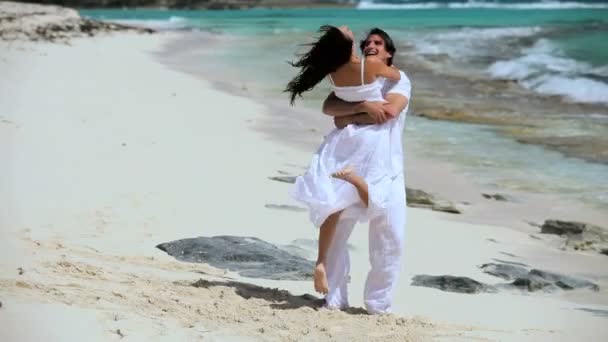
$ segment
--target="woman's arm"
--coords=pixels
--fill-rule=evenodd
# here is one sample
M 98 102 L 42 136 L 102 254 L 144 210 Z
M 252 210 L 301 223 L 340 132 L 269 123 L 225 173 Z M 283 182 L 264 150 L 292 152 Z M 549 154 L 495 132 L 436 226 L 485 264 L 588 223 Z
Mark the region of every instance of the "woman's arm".
M 399 81 L 401 77 L 399 69 L 393 66 L 388 66 L 383 62 L 379 59 L 375 57 L 366 57 L 366 67 L 371 69 L 371 70 L 376 77 L 380 76 L 388 78 L 392 80 Z

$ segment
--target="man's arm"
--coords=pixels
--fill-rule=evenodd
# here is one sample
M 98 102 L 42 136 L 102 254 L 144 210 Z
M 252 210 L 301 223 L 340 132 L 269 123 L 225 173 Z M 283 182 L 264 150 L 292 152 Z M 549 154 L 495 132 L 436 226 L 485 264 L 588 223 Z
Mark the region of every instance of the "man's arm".
M 403 95 L 395 93 L 389 93 L 386 97 L 387 103 L 382 105 L 386 115 L 389 118 L 395 118 L 405 109 L 408 103 L 408 98 Z M 362 125 L 377 124 L 378 122 L 367 113 L 358 113 L 356 114 L 337 116 L 334 117 L 334 125 L 338 128 L 343 128 L 350 124 Z
M 359 102 L 347 102 L 339 99 L 332 91 L 325 100 L 322 107 L 322 111 L 327 115 L 336 117 L 343 116 L 351 115 L 363 112 L 362 107 L 363 101 Z
M 363 125 L 367 125 L 376 124 L 376 121 L 370 116 L 366 113 L 361 113 L 357 114 L 354 114 L 346 116 L 338 116 L 334 117 L 334 124 L 337 128 L 341 129 L 345 127 L 350 124 Z
M 411 93 L 411 83 L 406 74 L 400 71 L 401 77 L 397 83 L 393 85 L 385 96 L 386 103 L 382 107 L 384 113 L 387 118 L 394 118 L 400 115 L 401 112 L 407 107 Z M 351 115 L 353 116 L 335 117 L 334 119 L 334 123 L 338 128 L 342 128 L 350 124 L 374 124 L 379 122 L 372 120 L 364 115 Z
M 382 102 L 347 102 L 340 99 L 332 92 L 324 101 L 322 110 L 327 115 L 338 117 L 349 116 L 363 113 L 369 116 L 373 120 L 373 123 L 382 123 L 390 119 L 387 116 Z
M 383 104 L 383 107 L 388 116 L 392 118 L 398 117 L 401 112 L 408 106 L 409 100 L 407 96 L 397 93 L 389 93 L 384 97 L 387 103 Z

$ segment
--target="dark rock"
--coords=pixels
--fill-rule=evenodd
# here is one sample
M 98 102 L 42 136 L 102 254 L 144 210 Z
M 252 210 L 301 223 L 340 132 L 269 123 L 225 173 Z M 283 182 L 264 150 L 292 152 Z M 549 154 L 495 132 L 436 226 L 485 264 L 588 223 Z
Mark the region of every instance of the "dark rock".
M 288 252 L 262 240 L 252 237 L 224 236 L 202 237 L 173 241 L 155 246 L 182 261 L 206 263 L 214 267 L 236 271 L 241 275 L 247 277 L 260 278 L 276 280 L 306 280 L 312 278 L 313 262 L 299 256 L 293 255 Z
M 508 261 L 494 258 L 491 260 L 493 260 L 500 263 L 505 264 L 520 266 L 527 267 L 529 268 L 530 266 L 526 264 L 520 262 Z
M 576 308 L 576 310 L 578 310 L 588 312 L 593 314 L 597 316 L 606 317 L 608 317 L 608 310 L 595 309 L 589 308 Z
M 589 250 L 593 250 L 599 253 L 606 254 L 602 251 L 608 250 L 608 232 L 598 226 L 587 225 L 585 231 L 580 234 L 568 235 L 564 243 L 564 248 L 569 248 L 582 251 Z
M 407 205 L 411 207 L 426 208 L 436 211 L 440 211 L 450 213 L 459 214 L 462 212 L 454 206 L 451 202 L 443 200 L 438 200 L 432 195 L 428 193 L 421 190 L 409 188 L 406 187 L 406 191 Z
M 421 190 L 409 188 L 406 187 L 406 193 L 407 201 L 408 205 L 412 206 L 419 205 L 431 205 L 435 204 L 433 196 Z
M 601 254 L 608 255 L 608 248 L 604 248 L 606 249 L 602 249 L 600 252 Z
M 594 291 L 599 291 L 599 286 L 586 280 L 551 272 L 535 269 L 529 270 L 525 267 L 507 264 L 500 264 L 488 263 L 479 267 L 486 273 L 508 281 L 513 281 L 509 283 L 498 284 L 494 286 L 482 283 L 466 277 L 458 277 L 446 275 L 440 276 L 418 275 L 412 279 L 412 286 L 419 286 L 432 287 L 445 291 L 463 293 L 495 292 L 499 289 L 503 289 L 510 290 L 514 289 L 532 292 L 540 291 L 551 292 L 562 290 L 588 289 Z
M 532 277 L 537 277 L 539 278 L 555 284 L 562 289 L 567 290 L 585 288 L 595 291 L 599 291 L 599 287 L 598 285 L 586 280 L 551 272 L 536 269 L 532 269 L 528 274 Z
M 431 207 L 432 210 L 437 211 L 445 212 L 455 214 L 459 214 L 462 212 L 450 203 L 443 203 L 441 204 L 436 204 Z
M 565 290 L 584 289 L 589 289 L 595 291 L 599 291 L 599 286 L 586 280 L 551 272 L 536 269 L 528 270 L 528 268 L 514 265 L 488 263 L 479 267 L 486 273 L 509 281 L 514 280 L 511 284 L 502 284 L 498 287 L 507 288 L 516 288 L 526 290 L 532 292 L 542 290 L 550 292 L 559 289 Z
M 482 193 L 482 196 L 487 199 L 491 199 L 499 201 L 508 201 L 507 197 L 505 195 L 499 194 L 490 194 Z
M 265 207 L 271 209 L 275 209 L 292 211 L 299 212 L 303 212 L 307 211 L 307 209 L 301 207 L 289 205 L 266 204 L 265 204 Z
M 543 290 L 550 292 L 556 288 L 552 284 L 541 279 L 531 278 L 518 278 L 508 286 L 517 288 L 531 292 L 535 292 L 539 290 Z
M 586 227 L 586 223 L 577 222 L 573 222 L 554 220 L 546 220 L 541 227 L 541 233 L 562 235 L 567 234 L 579 234 L 583 232 Z
M 420 286 L 436 288 L 444 291 L 471 294 L 485 292 L 495 292 L 494 287 L 479 282 L 467 277 L 459 277 L 447 275 L 438 276 L 422 275 L 416 275 L 412 280 L 411 286 Z
M 276 176 L 272 177 L 267 177 L 271 180 L 275 180 L 276 181 L 289 183 L 294 184 L 296 180 L 296 177 L 294 176 Z
M 582 251 L 592 250 L 604 254 L 603 250 L 608 250 L 608 231 L 598 226 L 586 223 L 554 220 L 546 220 L 541 229 L 541 233 L 552 234 L 556 234 L 564 237 L 563 249 L 570 249 Z
M 509 281 L 514 279 L 526 277 L 528 274 L 528 269 L 524 268 L 524 267 L 506 264 L 500 264 L 488 263 L 483 265 L 479 267 L 486 273 Z
M 501 286 L 504 288 L 516 288 L 522 290 L 533 292 L 541 290 L 545 292 L 554 292 L 560 289 L 568 291 L 578 289 L 589 289 L 593 291 L 599 291 L 599 286 L 586 280 L 579 279 L 572 277 L 554 273 L 532 269 L 527 275 L 517 278 L 514 282 Z

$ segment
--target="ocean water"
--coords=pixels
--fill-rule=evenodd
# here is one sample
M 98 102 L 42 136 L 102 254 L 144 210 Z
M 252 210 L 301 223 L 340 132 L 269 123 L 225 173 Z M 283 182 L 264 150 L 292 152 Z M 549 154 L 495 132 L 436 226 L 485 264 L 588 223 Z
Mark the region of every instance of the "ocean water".
M 99 19 L 141 25 L 161 30 L 178 30 L 200 32 L 200 40 L 194 35 L 172 51 L 178 61 L 199 67 L 194 70 L 236 89 L 246 89 L 249 95 L 261 99 L 288 100 L 282 90 L 296 71 L 285 62 L 304 49 L 301 44 L 310 42 L 320 24 L 349 25 L 358 37 L 363 37 L 369 28 L 379 26 L 391 34 L 398 47 L 397 64 L 400 59 L 415 58 L 432 66 L 437 73 L 459 74 L 471 78 L 512 80 L 538 96 L 553 96 L 564 102 L 595 106 L 596 112 L 582 116 L 577 113 L 560 113 L 563 119 L 547 118 L 547 132 L 579 136 L 608 137 L 608 2 L 507 1 L 362 1 L 357 9 L 261 9 L 234 11 L 132 10 L 81 10 L 82 15 Z M 608 210 L 608 165 L 569 158 L 539 146 L 521 144 L 500 134 L 491 126 L 432 121 L 410 115 L 406 131 L 406 143 L 418 154 L 450 162 L 479 183 L 505 189 L 556 194 Z M 323 84 L 305 97 L 301 105 L 317 110 L 329 87 Z M 416 102 L 416 80 L 413 78 L 414 94 L 412 102 Z

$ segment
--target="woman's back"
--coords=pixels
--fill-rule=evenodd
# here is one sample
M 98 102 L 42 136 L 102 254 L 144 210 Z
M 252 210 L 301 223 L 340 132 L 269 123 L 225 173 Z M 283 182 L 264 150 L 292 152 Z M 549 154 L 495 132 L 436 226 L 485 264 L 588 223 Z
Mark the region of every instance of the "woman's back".
M 363 59 L 361 62 L 349 62 L 338 69 L 333 75 L 329 74 L 328 76 L 332 85 L 335 95 L 342 100 L 349 102 L 372 101 L 384 101 L 381 91 L 382 86 L 373 70 L 365 70 L 366 63 Z

